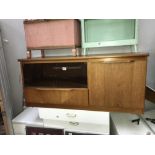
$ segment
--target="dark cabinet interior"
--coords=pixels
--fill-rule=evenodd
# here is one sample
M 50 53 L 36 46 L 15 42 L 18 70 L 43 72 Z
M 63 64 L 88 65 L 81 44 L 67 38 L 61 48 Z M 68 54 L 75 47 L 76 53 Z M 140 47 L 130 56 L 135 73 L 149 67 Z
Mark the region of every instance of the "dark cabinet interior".
M 44 87 L 57 88 L 87 88 L 87 63 L 83 62 L 77 62 L 75 63 L 46 63 L 24 64 L 23 68 L 24 80 L 24 86 Z
M 27 126 L 26 129 L 26 135 L 64 135 L 64 129 L 50 128 L 36 127 Z
M 52 128 L 38 127 L 26 126 L 26 135 L 100 135 L 98 134 L 93 133 L 81 132 L 70 131 L 66 131 L 63 129 L 56 128 Z

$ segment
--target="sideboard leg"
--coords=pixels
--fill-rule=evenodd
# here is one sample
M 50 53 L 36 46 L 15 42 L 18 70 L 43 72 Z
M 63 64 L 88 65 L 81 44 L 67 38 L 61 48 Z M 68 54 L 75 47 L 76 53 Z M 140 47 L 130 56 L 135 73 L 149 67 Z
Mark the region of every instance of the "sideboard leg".
M 83 54 L 84 56 L 87 55 L 87 49 L 85 48 L 83 48 Z
M 77 56 L 77 49 L 75 48 L 72 49 L 72 54 L 73 56 Z
M 30 50 L 28 50 L 26 54 L 27 55 L 27 59 L 31 59 L 32 57 L 32 51 Z
M 45 53 L 43 49 L 41 51 L 41 57 L 44 58 L 45 57 Z

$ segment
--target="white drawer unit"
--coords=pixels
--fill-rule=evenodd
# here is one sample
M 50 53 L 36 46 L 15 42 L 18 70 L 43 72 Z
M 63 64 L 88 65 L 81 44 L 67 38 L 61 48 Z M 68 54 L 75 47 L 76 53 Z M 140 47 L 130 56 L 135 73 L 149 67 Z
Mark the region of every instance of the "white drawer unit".
M 118 113 L 110 113 L 111 121 L 111 134 L 122 135 L 152 135 L 154 134 L 145 123 L 142 119 L 140 119 L 139 124 L 136 121 L 134 122 L 131 121 L 139 119 L 139 116 L 134 114 Z
M 26 133 L 26 129 L 25 131 L 26 126 L 32 126 L 39 127 L 43 127 L 43 120 L 39 118 L 38 111 L 38 109 L 37 108 L 33 108 L 29 107 L 30 108 L 27 108 L 22 112 L 18 115 L 12 120 L 14 133 L 16 135 L 25 135 Z
M 64 128 L 64 130 L 70 132 L 74 132 L 92 134 L 101 134 L 108 135 L 110 132 L 110 126 L 109 128 L 110 123 L 109 116 L 109 112 L 98 112 L 94 111 L 78 110 L 65 109 L 49 108 L 39 108 L 39 117 L 43 119 L 44 125 L 44 126 L 49 128 L 51 127 L 60 128 Z
M 21 134 L 25 135 L 26 133 L 26 126 L 31 127 L 47 128 L 56 129 L 62 129 L 67 133 L 76 133 L 91 134 L 108 135 L 110 131 L 109 130 L 109 113 L 107 112 L 97 112 L 91 111 L 77 110 L 63 109 L 59 109 L 39 108 L 34 108 L 28 107 L 30 108 L 27 108 L 15 118 L 12 120 L 13 124 L 14 132 L 16 134 Z
M 78 110 L 63 109 L 51 108 L 39 108 L 39 114 L 40 118 L 48 120 L 55 120 L 73 122 L 87 123 L 96 124 L 102 124 L 109 125 L 109 112 L 100 112 L 94 111 Z

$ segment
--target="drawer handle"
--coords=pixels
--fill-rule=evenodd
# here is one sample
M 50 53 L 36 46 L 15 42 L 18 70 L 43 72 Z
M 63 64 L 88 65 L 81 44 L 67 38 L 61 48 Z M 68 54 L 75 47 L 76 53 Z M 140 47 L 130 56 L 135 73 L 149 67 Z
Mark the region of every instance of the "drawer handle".
M 67 69 L 67 67 L 62 67 L 62 69 L 61 67 L 62 71 L 66 71 Z
M 75 118 L 77 115 L 76 114 L 66 113 L 66 116 L 71 118 Z
M 79 122 L 69 122 L 70 125 L 78 126 L 79 124 Z
M 37 90 L 49 90 L 49 88 L 34 88 Z
M 57 90 L 62 91 L 60 90 L 67 91 L 73 91 L 75 89 L 70 88 L 72 89 L 68 88 L 55 88 L 57 89 L 49 88 L 35 88 L 35 90 L 43 90 L 41 91 L 47 90 L 47 91 L 51 90 L 52 91 Z
M 106 61 L 100 62 L 106 64 L 119 63 L 131 63 L 135 61 L 133 60 L 127 60 L 123 61 L 122 60 L 118 61 Z

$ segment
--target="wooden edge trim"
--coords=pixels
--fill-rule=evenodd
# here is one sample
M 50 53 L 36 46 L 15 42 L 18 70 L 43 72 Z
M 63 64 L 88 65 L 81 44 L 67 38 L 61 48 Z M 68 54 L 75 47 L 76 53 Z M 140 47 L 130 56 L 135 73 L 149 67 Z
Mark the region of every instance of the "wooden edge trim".
M 127 58 L 138 59 L 145 59 L 143 58 L 147 59 L 148 54 L 146 53 L 135 53 L 129 52 L 131 53 L 125 53 L 127 54 L 121 53 L 115 54 L 109 53 L 111 54 L 94 55 L 80 56 L 74 57 L 76 56 L 63 56 L 47 57 L 43 59 L 41 58 L 24 59 L 18 59 L 19 62 L 24 62 L 39 61 L 64 61 L 68 60 L 66 61 L 73 60 L 77 61 L 80 60 L 87 60 L 85 61 L 96 59 L 96 60 L 100 59 L 113 58 L 111 59 L 118 58 L 116 59 L 121 58 L 122 60 L 122 58 L 126 59 L 125 58 L 129 59 Z
M 79 21 L 79 19 L 26 19 L 22 22 L 25 24 L 39 23 L 42 22 L 48 22 L 58 20 L 75 20 Z
M 67 49 L 74 48 L 78 47 L 78 48 L 82 46 L 78 45 L 68 45 L 66 46 L 50 46 L 36 47 L 27 47 L 27 50 L 50 50 L 63 49 Z

